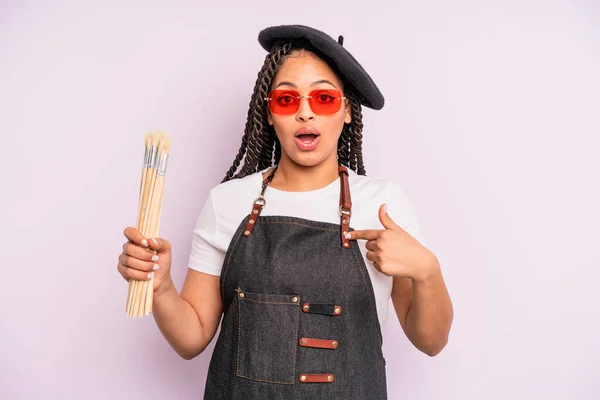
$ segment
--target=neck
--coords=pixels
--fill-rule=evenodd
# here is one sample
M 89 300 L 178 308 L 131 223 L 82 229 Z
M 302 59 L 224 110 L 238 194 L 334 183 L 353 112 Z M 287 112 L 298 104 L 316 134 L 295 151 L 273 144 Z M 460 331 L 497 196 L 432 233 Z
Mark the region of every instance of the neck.
M 317 190 L 330 184 L 339 178 L 338 169 L 339 164 L 335 157 L 329 158 L 320 164 L 308 167 L 300 165 L 294 162 L 283 154 L 270 186 L 280 190 L 296 192 Z

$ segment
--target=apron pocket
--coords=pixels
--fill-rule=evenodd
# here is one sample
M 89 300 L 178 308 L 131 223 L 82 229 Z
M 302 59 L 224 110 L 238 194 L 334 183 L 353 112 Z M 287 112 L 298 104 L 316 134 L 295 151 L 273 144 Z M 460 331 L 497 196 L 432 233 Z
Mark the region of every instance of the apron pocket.
M 237 376 L 243 378 L 272 383 L 287 384 L 294 384 L 298 335 L 299 307 L 300 295 L 261 294 L 246 292 L 238 288 L 237 292 L 238 306 L 238 327 Z

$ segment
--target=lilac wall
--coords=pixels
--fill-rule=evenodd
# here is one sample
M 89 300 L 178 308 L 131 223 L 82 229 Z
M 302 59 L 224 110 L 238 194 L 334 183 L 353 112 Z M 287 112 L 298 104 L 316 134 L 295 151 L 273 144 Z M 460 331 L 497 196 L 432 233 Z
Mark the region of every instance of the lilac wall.
M 417 352 L 406 340 L 393 314 L 385 330 L 390 399 L 498 400 L 511 399 L 598 399 L 597 361 L 600 356 L 598 310 L 600 195 L 600 122 L 600 9 L 594 1 L 498 1 L 492 6 L 473 1 L 394 2 L 396 9 L 368 2 L 370 8 L 350 9 L 351 1 L 258 2 L 236 1 L 230 10 L 190 1 L 74 1 L 0 1 L 0 116 L 3 180 L 0 199 L 0 245 L 2 257 L 0 281 L 0 399 L 200 399 L 211 348 L 192 362 L 179 359 L 160 335 L 151 317 L 131 321 L 124 314 L 127 286 L 115 269 L 124 227 L 135 223 L 143 137 L 148 130 L 169 130 L 174 140 L 168 173 L 161 234 L 174 244 L 174 277 L 179 288 L 184 278 L 193 225 L 209 188 L 219 182 L 237 151 L 251 89 L 264 55 L 255 38 L 260 29 L 270 24 L 305 23 L 345 37 L 345 43 L 381 86 L 388 102 L 382 112 L 365 111 L 365 157 L 368 174 L 395 180 L 405 188 L 416 208 L 429 245 L 441 259 L 457 315 L 448 347 L 434 359 Z

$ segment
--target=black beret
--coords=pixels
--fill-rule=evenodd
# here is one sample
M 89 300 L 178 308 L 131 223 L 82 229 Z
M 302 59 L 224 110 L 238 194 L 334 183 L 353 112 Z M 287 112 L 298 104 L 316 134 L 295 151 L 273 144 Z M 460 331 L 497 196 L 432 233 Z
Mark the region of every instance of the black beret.
M 341 74 L 344 80 L 350 83 L 362 97 L 362 105 L 377 110 L 383 109 L 384 103 L 384 98 L 372 79 L 360 64 L 343 46 L 343 36 L 336 41 L 325 33 L 311 27 L 300 25 L 282 25 L 269 27 L 260 31 L 258 38 L 259 43 L 266 51 L 270 51 L 276 43 L 283 41 L 290 41 L 298 43 L 307 43 L 308 50 L 316 50 L 317 54 L 325 59 L 337 73 Z

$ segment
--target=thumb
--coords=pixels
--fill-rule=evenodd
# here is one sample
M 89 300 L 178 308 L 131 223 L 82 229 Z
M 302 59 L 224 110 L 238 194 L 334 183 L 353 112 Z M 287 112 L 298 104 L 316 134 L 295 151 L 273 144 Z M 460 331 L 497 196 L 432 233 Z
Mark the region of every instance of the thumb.
M 380 206 L 379 213 L 379 218 L 384 228 L 394 230 L 399 230 L 400 228 L 391 218 L 388 213 L 388 209 L 386 204 L 382 204 L 384 205 Z
M 157 253 L 166 253 L 171 251 L 171 245 L 169 241 L 165 239 L 157 238 L 152 238 L 148 239 L 148 244 L 151 249 L 157 251 Z

